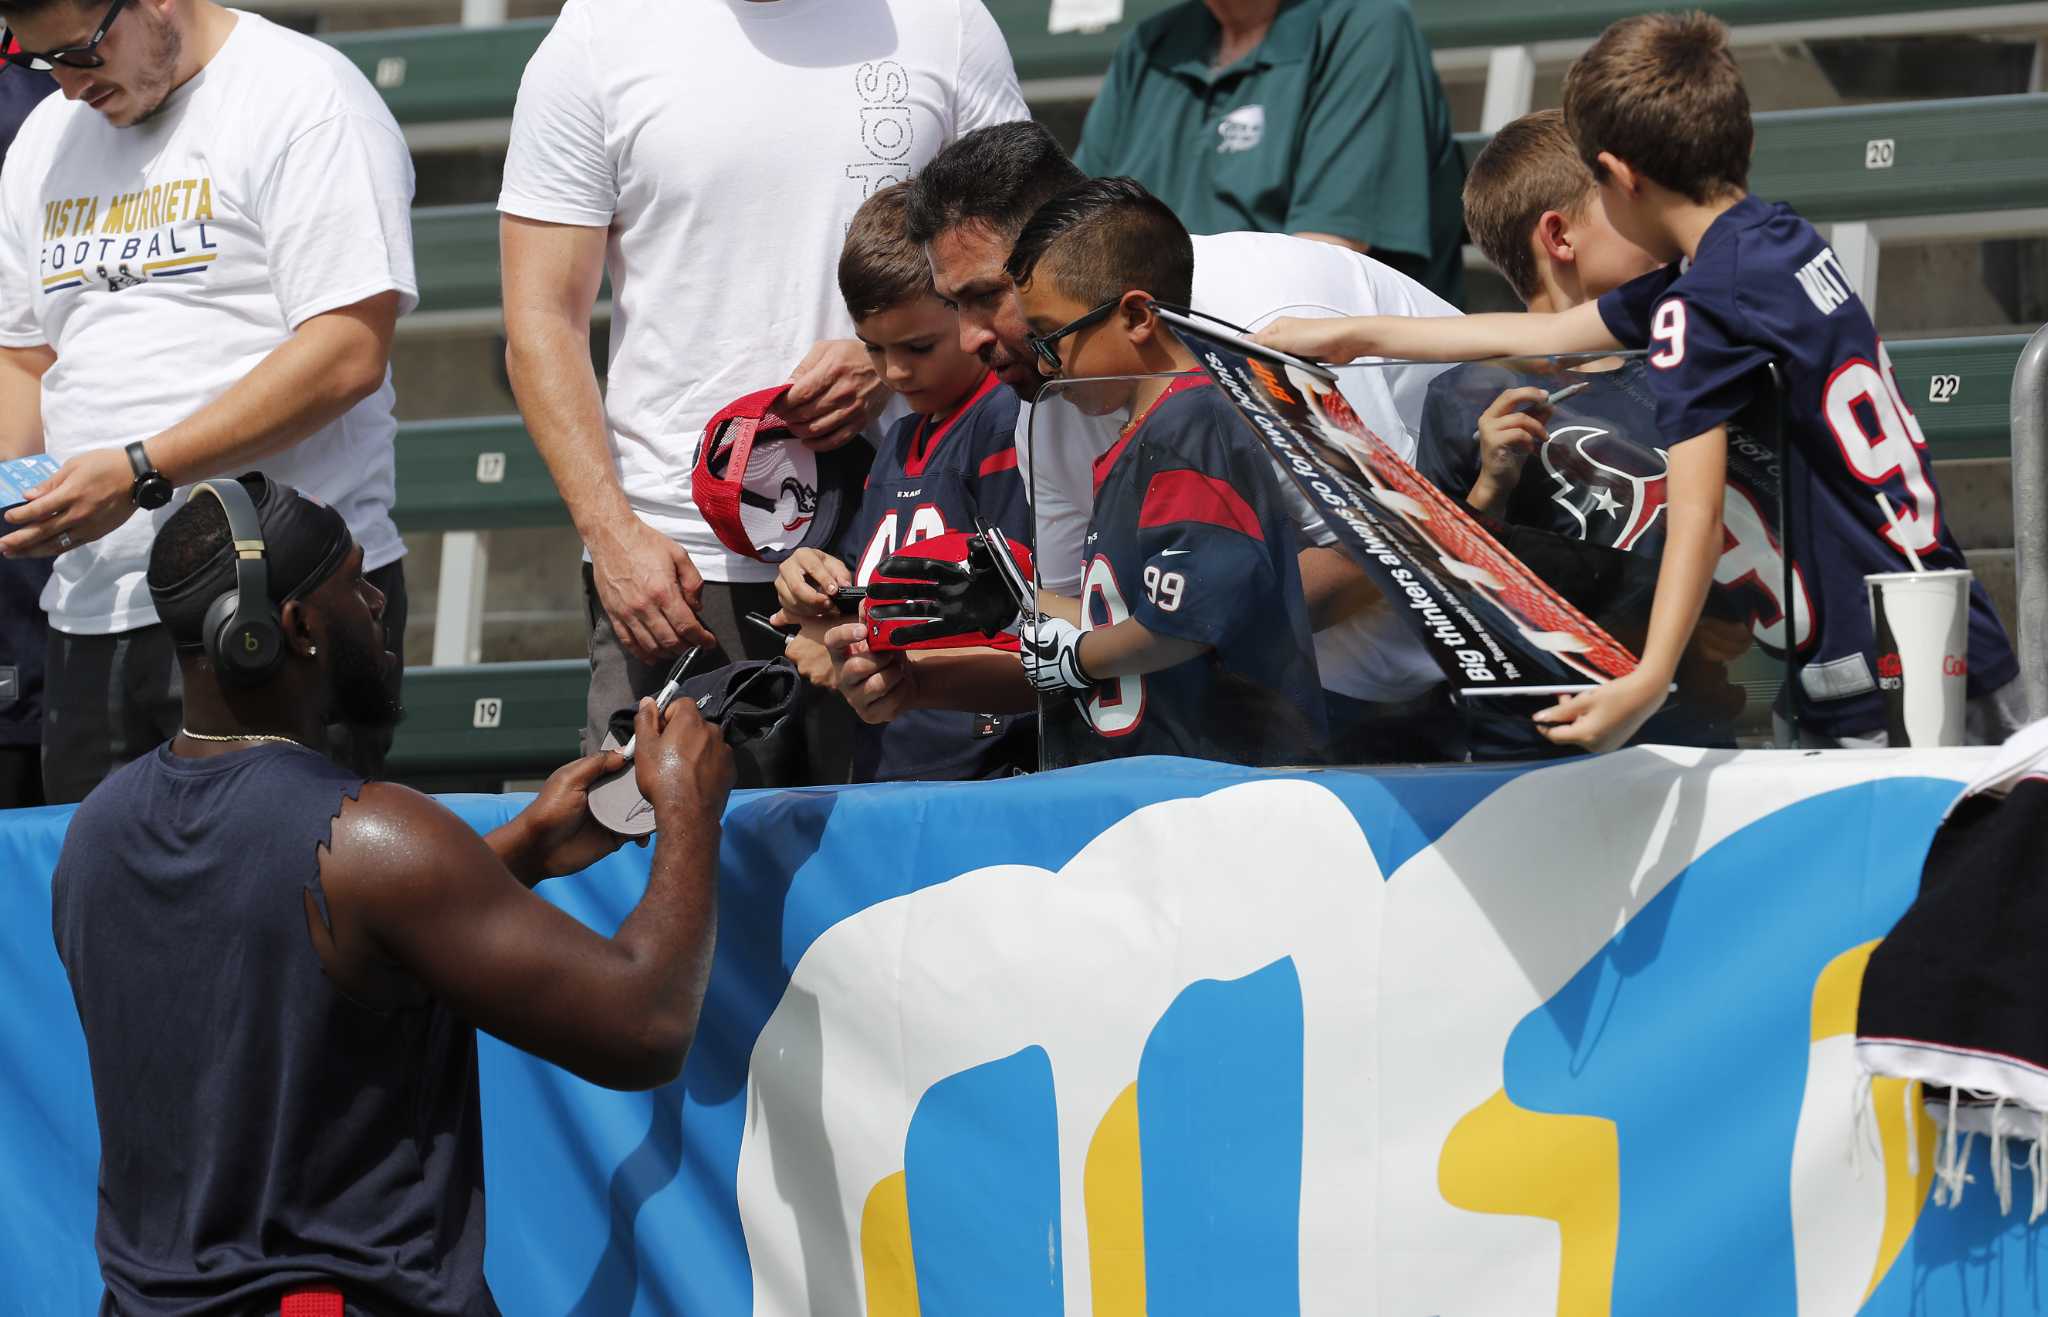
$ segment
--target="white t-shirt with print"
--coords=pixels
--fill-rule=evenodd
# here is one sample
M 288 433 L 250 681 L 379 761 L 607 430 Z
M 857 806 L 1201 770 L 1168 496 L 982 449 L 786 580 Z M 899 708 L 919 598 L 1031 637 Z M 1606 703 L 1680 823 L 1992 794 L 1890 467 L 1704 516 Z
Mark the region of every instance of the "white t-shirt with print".
M 0 345 L 52 347 L 57 357 L 40 386 L 45 451 L 58 460 L 147 439 L 186 419 L 238 382 L 307 319 L 394 290 L 406 311 L 417 301 L 409 218 L 414 176 L 402 136 L 382 101 L 357 69 L 331 47 L 241 11 L 234 26 L 213 59 L 142 124 L 118 129 L 83 103 L 47 96 L 25 121 L 0 171 Z M 394 498 L 393 397 L 388 371 L 383 388 L 301 443 L 250 465 L 337 508 L 375 568 L 399 559 L 405 550 L 389 513 Z M 128 631 L 157 621 L 144 578 L 154 531 L 184 500 L 152 513 L 139 512 L 102 540 L 61 554 L 41 600 L 57 630 L 78 635 Z
M 947 144 L 975 128 L 1027 118 L 1006 45 L 981 0 L 894 0 L 855 6 L 836 0 L 569 0 L 521 78 L 499 210 L 536 221 L 610 228 L 607 257 L 613 300 L 605 410 L 617 475 L 636 514 L 686 547 L 706 579 L 768 581 L 775 569 L 724 549 L 690 498 L 690 475 L 705 423 L 735 397 L 783 382 L 815 341 L 853 336 L 835 278 L 845 231 L 861 201 L 882 186 L 907 179 Z
M 1194 308 L 1254 332 L 1281 316 L 1312 318 L 1385 314 L 1417 316 L 1457 315 L 1459 311 L 1417 282 L 1376 260 L 1328 243 L 1279 234 L 1235 232 L 1193 236 L 1195 263 L 1192 292 Z M 1092 460 L 1115 440 L 1120 418 L 1089 418 L 1072 405 L 1050 399 L 1020 409 L 1017 435 L 1020 464 L 1033 500 L 1037 539 L 1035 558 L 1045 588 L 1071 596 L 1079 593 L 1082 542 L 1092 503 Z M 1323 687 L 1365 701 L 1401 701 L 1415 697 L 1443 680 L 1442 672 L 1394 609 L 1378 609 L 1318 632 L 1313 641 Z M 1429 381 L 1446 365 L 1408 363 L 1340 372 L 1340 387 L 1365 424 L 1412 461 Z M 1319 544 L 1331 544 L 1336 538 L 1288 476 L 1275 470 L 1282 496 L 1300 526 Z

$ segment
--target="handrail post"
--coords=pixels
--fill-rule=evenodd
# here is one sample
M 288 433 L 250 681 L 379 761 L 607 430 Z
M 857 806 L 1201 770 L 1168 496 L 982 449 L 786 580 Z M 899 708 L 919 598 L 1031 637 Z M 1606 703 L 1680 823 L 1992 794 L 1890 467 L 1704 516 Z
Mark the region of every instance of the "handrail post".
M 2022 688 L 2030 718 L 2048 717 L 2048 325 L 2035 332 L 2020 354 L 2011 386 L 2011 454 L 2018 613 L 2015 638 L 2020 659 Z

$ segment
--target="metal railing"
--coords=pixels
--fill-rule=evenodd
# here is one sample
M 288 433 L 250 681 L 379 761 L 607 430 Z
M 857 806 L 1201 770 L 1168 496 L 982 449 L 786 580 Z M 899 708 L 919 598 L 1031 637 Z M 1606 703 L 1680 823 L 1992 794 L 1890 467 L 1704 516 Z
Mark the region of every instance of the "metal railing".
M 2018 604 L 2015 636 L 2021 667 L 2021 678 L 2030 718 L 2048 717 L 2048 326 L 2041 327 L 2026 344 L 2016 365 L 2011 388 L 2011 448 L 2015 558 Z

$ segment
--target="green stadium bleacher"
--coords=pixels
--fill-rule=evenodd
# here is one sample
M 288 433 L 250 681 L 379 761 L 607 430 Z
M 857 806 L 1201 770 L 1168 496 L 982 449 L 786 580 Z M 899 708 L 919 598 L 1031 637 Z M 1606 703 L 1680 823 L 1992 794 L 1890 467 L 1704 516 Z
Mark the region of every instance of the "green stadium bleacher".
M 2048 93 L 1759 114 L 1751 186 L 1761 197 L 1788 201 L 1815 222 L 2031 209 L 2048 203 Z M 478 311 L 496 307 L 499 294 L 495 210 L 488 204 L 416 209 L 415 242 L 423 312 Z M 1872 142 L 1889 142 L 1890 167 L 1866 168 Z M 1459 144 L 1468 162 L 1486 141 L 1484 134 L 1460 134 Z
M 1513 5 L 1494 0 L 1427 0 L 1415 6 L 1417 20 L 1435 50 L 1521 45 L 1548 40 L 1591 39 L 1616 20 L 1655 9 L 1636 0 L 1559 0 L 1543 5 Z M 1735 28 L 1754 25 L 1784 26 L 1918 14 L 1943 7 L 1928 0 L 1719 0 L 1709 7 L 1716 17 Z M 2016 0 L 1994 0 L 1977 8 L 2020 8 Z
M 543 461 L 517 415 L 410 422 L 401 425 L 396 443 L 398 500 L 393 516 L 404 532 L 438 532 L 570 525 L 569 517 Z
M 2011 335 L 1909 340 L 1886 344 L 1901 394 L 1919 422 L 1935 461 L 2008 457 L 2011 450 L 2011 394 L 2015 368 L 2029 335 Z
M 2048 206 L 2048 93 L 1758 113 L 1749 187 L 1760 197 L 1789 203 L 1814 222 L 2023 209 Z M 1467 167 L 1489 138 L 1485 133 L 1458 134 L 1458 143 Z M 1892 163 L 1870 167 L 1880 154 Z M 1872 143 L 1890 143 L 1881 153 Z
M 1787 201 L 1811 221 L 1820 222 L 2014 210 L 2048 204 L 2048 94 L 2023 94 L 1759 114 L 1751 188 L 1766 199 Z
M 497 213 L 492 202 L 465 205 L 415 208 L 413 215 L 415 265 L 420 294 L 420 312 L 463 312 L 494 311 L 500 305 L 501 293 Z
M 326 40 L 351 59 L 379 90 L 400 125 L 511 117 L 522 69 L 554 22 L 550 17 L 474 27 L 445 26 L 361 31 L 326 36 Z
M 589 669 L 585 659 L 408 668 L 404 680 L 405 721 L 399 726 L 388 761 L 389 776 L 421 787 L 494 786 L 508 779 L 544 776 L 579 754 L 579 733 L 584 721 Z
M 536 17 L 488 27 L 444 26 L 352 32 L 327 37 L 377 85 L 401 125 L 508 118 L 511 113 L 520 73 L 554 20 Z M 1047 0 L 988 0 L 988 7 L 1002 29 L 1026 93 L 1049 99 L 1087 99 L 1086 87 L 1099 78 L 1124 35 L 1141 21 L 1171 6 L 1174 0 L 1126 0 L 1122 19 L 1100 31 L 1052 34 L 1048 29 Z M 1431 0 L 1415 7 L 1422 31 L 1437 53 L 1551 41 L 1590 39 L 1612 21 L 1644 10 L 1638 0 L 1567 0 L 1543 6 L 1504 5 L 1498 0 Z M 1790 26 L 1922 14 L 1940 7 L 1923 0 L 1721 0 L 1713 12 L 1732 25 Z M 1975 14 L 2005 10 L 2023 16 L 2030 8 L 2020 0 L 1995 0 L 1970 7 Z

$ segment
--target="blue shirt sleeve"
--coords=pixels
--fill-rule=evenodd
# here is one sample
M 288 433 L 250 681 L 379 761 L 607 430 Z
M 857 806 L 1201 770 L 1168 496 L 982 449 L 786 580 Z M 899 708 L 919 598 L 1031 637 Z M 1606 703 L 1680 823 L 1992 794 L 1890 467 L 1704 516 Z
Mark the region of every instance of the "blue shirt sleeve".
M 1601 317 L 1607 328 L 1624 347 L 1639 348 L 1649 344 L 1652 318 L 1656 305 L 1680 276 L 1679 264 L 1674 263 L 1649 272 L 1600 296 L 1597 303 Z
M 1479 472 L 1479 444 L 1473 437 L 1479 413 L 1500 391 L 1479 378 L 1477 363 L 1465 363 L 1439 375 L 1430 382 L 1424 405 L 1415 461 L 1416 468 L 1444 493 L 1462 502 L 1469 494 Z
M 1148 479 L 1139 511 L 1137 544 L 1140 561 L 1139 578 L 1124 585 L 1135 596 L 1126 601 L 1132 617 L 1155 633 L 1219 648 L 1260 611 L 1254 604 L 1278 591 L 1282 574 L 1275 568 L 1274 555 L 1299 551 L 1291 534 L 1274 543 L 1278 527 L 1256 509 L 1258 482 L 1271 476 L 1255 468 L 1208 426 L 1215 423 L 1206 417 L 1177 441 Z
M 1679 290 L 1659 301 L 1653 314 L 1652 353 L 1648 359 L 1651 390 L 1656 402 L 1658 429 L 1667 447 L 1695 438 L 1740 413 L 1756 394 L 1755 374 L 1773 359 L 1769 349 L 1740 338 L 1741 314 L 1732 299 L 1693 295 L 1691 290 Z

